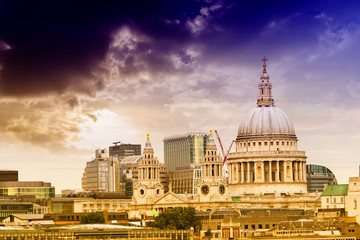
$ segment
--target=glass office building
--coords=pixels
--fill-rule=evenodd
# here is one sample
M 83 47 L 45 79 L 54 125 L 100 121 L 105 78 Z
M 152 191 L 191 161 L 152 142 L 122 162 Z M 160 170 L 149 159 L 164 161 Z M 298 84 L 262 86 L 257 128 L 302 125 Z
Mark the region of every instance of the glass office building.
M 204 133 L 187 133 L 187 134 L 169 137 L 168 137 L 163 140 L 164 144 L 164 160 L 167 167 L 169 171 L 175 171 L 176 167 L 181 165 L 195 163 L 200 163 L 203 156 L 204 156 L 206 148 L 206 144 L 209 137 L 209 135 Z
M 335 176 L 332 172 L 331 170 L 326 167 L 319 165 L 311 164 L 307 164 L 306 166 L 307 182 L 307 186 L 308 192 L 314 192 L 318 191 L 319 192 L 323 192 L 326 185 L 337 185 L 337 180 Z
M 14 181 L 10 182 L 0 182 L 0 197 L 9 196 L 29 195 L 33 195 L 37 198 L 50 198 L 55 197 L 55 188 L 51 186 L 51 183 L 49 183 L 38 181 L 23 181 L 17 182 Z

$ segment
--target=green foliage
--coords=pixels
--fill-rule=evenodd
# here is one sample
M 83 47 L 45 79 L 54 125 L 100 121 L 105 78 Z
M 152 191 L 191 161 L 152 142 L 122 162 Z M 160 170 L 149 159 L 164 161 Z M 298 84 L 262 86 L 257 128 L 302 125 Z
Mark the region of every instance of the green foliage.
M 210 237 L 211 235 L 211 230 L 209 229 L 205 232 L 205 236 Z
M 87 214 L 83 214 L 81 217 L 81 219 L 80 223 L 84 224 L 99 223 L 105 223 L 105 220 L 102 212 L 91 212 Z
M 191 227 L 195 227 L 200 225 L 200 221 L 198 217 L 195 216 L 195 209 L 191 207 L 184 208 L 178 207 L 172 209 L 168 209 L 155 218 L 155 221 L 150 223 L 149 226 L 162 229 L 185 229 Z

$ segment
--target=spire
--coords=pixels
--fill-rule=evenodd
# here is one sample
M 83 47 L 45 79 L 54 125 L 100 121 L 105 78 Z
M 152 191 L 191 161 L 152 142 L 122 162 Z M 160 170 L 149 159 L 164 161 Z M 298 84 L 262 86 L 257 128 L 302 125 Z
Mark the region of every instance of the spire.
M 154 151 L 151 144 L 149 136 L 149 134 L 147 134 L 147 138 L 143 152 L 143 154 L 153 154 L 154 152 Z
M 147 134 L 147 139 L 145 145 L 145 149 L 150 149 L 151 148 L 152 150 L 151 142 L 150 141 L 149 134 Z
M 272 85 L 270 81 L 269 75 L 267 74 L 266 63 L 267 60 L 264 55 L 264 58 L 261 60 L 264 62 L 263 65 L 263 72 L 261 77 L 260 78 L 260 82 L 258 86 L 259 90 L 259 97 L 258 95 L 257 103 L 258 107 L 261 107 L 266 106 L 264 107 L 274 106 L 274 100 L 272 96 Z
M 216 146 L 212 133 L 212 130 L 210 130 L 210 135 L 208 139 L 207 146 Z

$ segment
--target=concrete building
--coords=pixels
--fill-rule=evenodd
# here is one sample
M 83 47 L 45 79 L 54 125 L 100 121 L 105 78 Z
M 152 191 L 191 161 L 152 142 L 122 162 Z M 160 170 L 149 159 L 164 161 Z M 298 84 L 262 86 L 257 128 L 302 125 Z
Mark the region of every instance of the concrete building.
M 0 170 L 0 182 L 19 181 L 18 180 L 18 171 L 16 170 Z
M 185 194 L 183 193 L 192 194 L 197 194 L 197 185 L 200 180 L 201 174 L 201 164 L 199 163 L 190 163 L 192 164 L 188 164 L 177 166 L 174 171 L 169 173 L 169 184 L 171 187 L 171 191 L 177 194 Z
M 175 171 L 176 167 L 181 165 L 195 163 L 200 163 L 202 157 L 204 157 L 207 140 L 209 136 L 204 133 L 188 133 L 186 134 L 168 137 L 163 140 L 164 144 L 164 161 L 169 171 Z
M 86 163 L 85 172 L 82 179 L 82 186 L 83 190 L 88 191 L 102 191 L 109 192 L 120 191 L 119 162 L 116 157 L 109 157 L 106 149 L 97 149 L 95 152 L 95 159 L 91 161 Z
M 332 172 L 331 170 L 324 166 L 312 164 L 307 164 L 306 167 L 307 184 L 307 188 L 308 192 L 314 192 L 318 191 L 319 192 L 323 192 L 325 187 L 328 185 L 337 185 L 337 180 L 335 176 Z
M 122 160 L 124 158 L 128 156 L 141 155 L 141 144 L 126 144 L 118 142 L 114 142 L 114 146 L 109 146 L 109 156 L 113 156 L 118 158 L 118 160 Z
M 279 108 L 274 105 L 274 100 L 272 96 L 272 85 L 266 67 L 264 59 L 263 71 L 258 88 L 259 90 L 257 102 L 257 106 L 250 111 L 243 119 L 240 124 L 236 140 L 236 152 L 229 154 L 228 158 L 229 180 L 229 190 L 233 195 L 256 194 L 269 194 L 281 196 L 281 194 L 304 194 L 307 192 L 306 175 L 306 156 L 304 151 L 298 151 L 297 146 L 298 139 L 297 139 L 293 125 L 289 117 Z

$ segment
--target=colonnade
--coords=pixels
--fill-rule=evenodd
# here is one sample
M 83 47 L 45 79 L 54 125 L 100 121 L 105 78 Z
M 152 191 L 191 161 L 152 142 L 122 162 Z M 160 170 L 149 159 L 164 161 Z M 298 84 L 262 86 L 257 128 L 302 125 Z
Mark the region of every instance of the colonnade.
M 202 164 L 202 171 L 203 177 L 222 177 L 222 165 L 221 161 L 219 165 L 219 163 L 213 163 L 209 162 L 209 163 Z
M 151 167 L 145 166 L 143 167 L 139 167 L 139 180 L 151 180 L 158 179 L 160 178 L 159 173 L 159 167 Z
M 229 163 L 229 184 L 240 183 L 253 183 L 276 182 L 306 182 L 306 161 L 294 160 L 253 160 L 245 161 L 233 162 Z

